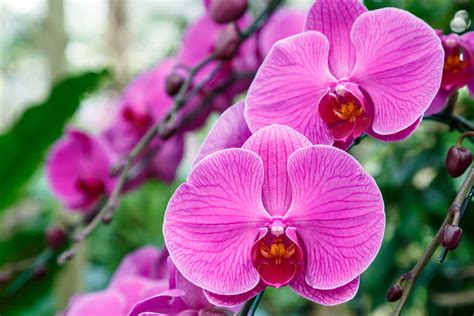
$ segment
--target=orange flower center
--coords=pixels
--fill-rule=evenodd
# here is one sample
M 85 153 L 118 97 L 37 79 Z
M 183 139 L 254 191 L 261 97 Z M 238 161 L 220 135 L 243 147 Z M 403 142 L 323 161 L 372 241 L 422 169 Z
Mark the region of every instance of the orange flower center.
M 267 259 L 274 259 L 276 265 L 280 265 L 282 263 L 282 259 L 288 259 L 295 254 L 295 245 L 291 244 L 288 248 L 284 245 L 282 238 L 278 237 L 273 242 L 269 247 L 262 241 L 261 243 L 260 252 L 263 257 Z
M 358 116 L 359 116 L 363 113 L 363 109 L 362 107 L 357 105 L 354 101 L 349 101 L 348 103 L 344 103 L 340 105 L 340 106 L 333 109 L 334 113 L 339 119 L 344 120 L 349 120 L 350 122 L 354 122 Z
M 468 65 L 468 63 L 464 56 L 463 52 L 459 50 L 455 50 L 452 54 L 446 56 L 445 59 L 443 70 L 446 72 L 456 73 L 460 72 L 465 69 Z

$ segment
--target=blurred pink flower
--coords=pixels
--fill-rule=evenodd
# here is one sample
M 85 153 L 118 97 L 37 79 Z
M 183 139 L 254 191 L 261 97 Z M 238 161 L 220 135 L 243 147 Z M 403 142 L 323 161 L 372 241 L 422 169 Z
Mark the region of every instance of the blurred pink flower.
M 154 247 L 150 246 L 146 246 L 135 251 L 125 257 L 115 273 L 107 289 L 97 292 L 76 295 L 72 298 L 66 311 L 64 316 L 100 316 L 104 315 L 117 316 L 126 316 L 135 304 L 140 301 L 161 292 L 168 290 L 169 286 L 167 262 L 168 255 L 166 250 L 161 251 Z
M 377 254 L 382 241 L 385 219 L 383 201 L 376 183 L 352 157 L 337 148 L 313 144 L 301 134 L 286 126 L 273 125 L 260 130 L 248 138 L 241 148 L 224 149 L 213 152 L 212 147 L 219 148 L 227 145 L 207 139 L 208 145 L 208 155 L 195 165 L 186 182 L 180 186 L 169 202 L 165 217 L 163 231 L 171 258 L 185 278 L 205 290 L 210 301 L 217 305 L 232 306 L 248 300 L 267 286 L 279 287 L 287 285 L 301 295 L 320 304 L 333 305 L 350 300 L 357 292 L 360 274 L 368 267 Z M 216 125 L 221 131 L 235 130 L 230 120 Z M 241 104 L 228 111 L 242 111 Z
M 189 26 L 186 31 L 180 48 L 177 57 L 177 63 L 188 67 L 192 67 L 198 64 L 206 58 L 214 51 L 220 32 L 224 32 L 228 25 L 223 25 L 215 23 L 206 12 L 203 16 Z M 212 93 L 213 89 L 225 83 L 230 77 L 234 70 L 238 70 L 239 72 L 254 71 L 258 66 L 258 62 L 255 55 L 255 42 L 252 37 L 242 44 L 236 56 L 229 60 L 224 62 L 223 66 L 203 88 L 201 91 L 202 96 Z M 212 109 L 222 112 L 230 105 L 234 97 L 248 88 L 250 81 L 242 82 L 242 81 L 233 85 L 222 94 L 214 99 Z M 195 85 L 209 77 L 217 65 L 217 61 L 213 61 L 203 68 L 198 74 L 195 79 Z M 241 28 L 244 28 L 250 24 L 250 17 L 246 15 L 240 19 L 238 23 Z
M 84 132 L 70 128 L 60 140 L 55 143 L 49 155 L 46 167 L 47 176 L 52 189 L 57 196 L 70 210 L 84 213 L 89 211 L 95 204 L 101 196 L 108 194 L 112 191 L 115 181 L 109 175 L 109 169 L 115 156 L 107 144 L 103 139 L 93 137 Z
M 272 49 L 260 68 L 248 92 L 245 116 L 252 132 L 274 123 L 291 126 L 309 138 L 313 143 L 330 144 L 345 147 L 364 132 L 382 141 L 396 141 L 409 136 L 416 128 L 439 88 L 441 80 L 443 53 L 440 41 L 433 30 L 424 22 L 406 11 L 392 8 L 386 8 L 369 12 L 358 0 L 331 1 L 319 0 L 311 8 L 306 18 L 305 32 L 279 41 Z
M 200 147 L 199 151 L 195 160 L 194 165 L 210 154 L 223 149 L 232 148 L 240 148 L 251 135 L 251 133 L 245 120 L 243 115 L 244 111 L 244 102 L 242 101 L 230 107 L 224 112 L 220 116 L 208 134 Z
M 104 132 L 104 136 L 110 143 L 113 149 L 120 155 L 127 154 L 137 143 L 147 131 L 151 127 L 157 122 L 163 119 L 173 106 L 173 99 L 166 94 L 165 87 L 166 77 L 173 71 L 175 64 L 174 59 L 166 59 L 155 67 L 142 73 L 125 88 L 119 106 L 118 114 L 112 125 Z M 151 155 L 151 167 L 142 171 L 140 178 L 144 179 L 148 176 L 153 176 L 163 181 L 170 182 L 174 180 L 177 168 L 181 160 L 184 150 L 183 131 L 164 142 L 156 138 L 149 147 L 147 153 Z M 204 122 L 203 118 L 198 118 L 193 124 L 197 127 Z M 188 107 L 193 106 L 198 103 L 199 99 L 195 99 Z M 188 108 L 183 108 L 182 113 L 187 112 Z
M 438 31 L 445 53 L 442 81 L 439 91 L 428 110 L 426 111 L 426 115 L 434 114 L 441 111 L 447 104 L 448 99 L 453 95 L 455 91 L 467 85 L 470 94 L 474 96 L 474 32 L 468 32 L 460 36 L 453 33 L 445 35 Z
M 176 268 L 170 259 L 168 262 L 169 270 L 169 289 L 161 292 L 136 304 L 128 315 L 131 316 L 168 315 L 204 315 L 234 315 L 233 311 L 239 311 L 240 305 L 235 306 L 232 310 L 216 306 L 210 303 L 204 294 L 204 290 L 196 286 L 183 277 L 181 273 Z
M 202 312 L 213 312 L 213 315 L 227 315 L 231 314 L 230 310 L 216 307 L 207 300 L 202 289 L 197 287 L 188 281 L 178 272 L 168 256 L 166 249 L 160 250 L 152 246 L 145 246 L 133 252 L 124 258 L 114 274 L 107 289 L 97 292 L 76 295 L 72 298 L 64 315 L 69 316 L 126 316 L 152 315 L 157 312 L 161 315 L 175 315 L 181 312 L 186 312 L 192 315 Z

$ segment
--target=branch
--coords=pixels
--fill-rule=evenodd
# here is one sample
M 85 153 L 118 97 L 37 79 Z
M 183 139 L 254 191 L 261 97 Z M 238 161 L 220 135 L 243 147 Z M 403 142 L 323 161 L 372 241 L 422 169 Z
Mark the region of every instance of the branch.
M 474 167 L 471 168 L 459 190 L 442 224 L 433 238 L 430 244 L 416 264 L 411 270 L 400 278 L 399 283 L 403 284 L 405 282 L 407 283 L 402 296 L 398 304 L 394 315 L 400 315 L 419 276 L 421 274 L 433 255 L 440 243 L 439 240 L 442 233 L 446 225 L 451 224 L 454 218 L 458 216 L 462 205 L 465 203 L 466 199 L 470 200 L 472 196 L 471 194 L 474 184 Z
M 110 196 L 103 206 L 92 220 L 79 232 L 74 237 L 75 244 L 69 249 L 61 254 L 58 259 L 58 264 L 63 264 L 68 260 L 72 258 L 77 250 L 77 244 L 89 236 L 94 229 L 102 222 L 109 222 L 114 212 L 118 206 L 121 193 L 127 181 L 129 172 L 135 161 L 154 139 L 159 136 L 161 140 L 166 140 L 176 134 L 183 125 L 183 122 L 189 122 L 193 119 L 208 105 L 215 94 L 205 98 L 204 105 L 198 107 L 197 111 L 192 111 L 181 120 L 176 117 L 178 112 L 195 94 L 199 93 L 205 84 L 212 79 L 211 75 L 215 75 L 222 66 L 222 60 L 216 65 L 210 76 L 204 79 L 205 83 L 199 83 L 189 92 L 196 75 L 207 65 L 216 60 L 216 54 L 212 53 L 197 65 L 189 70 L 189 74 L 179 91 L 174 100 L 174 105 L 172 109 L 165 117 L 150 128 L 130 152 L 121 164 L 112 169 L 112 173 L 119 176 L 117 182 Z M 242 42 L 249 38 L 252 34 L 258 31 L 270 17 L 276 9 L 282 2 L 282 0 L 272 0 L 261 14 L 249 27 L 240 33 Z

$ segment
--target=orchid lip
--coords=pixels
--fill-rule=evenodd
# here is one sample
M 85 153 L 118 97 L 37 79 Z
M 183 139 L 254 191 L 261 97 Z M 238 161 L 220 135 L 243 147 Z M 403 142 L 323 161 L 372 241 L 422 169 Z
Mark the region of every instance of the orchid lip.
M 364 95 L 358 85 L 347 81 L 340 81 L 326 93 L 321 100 L 318 108 L 319 114 L 325 123 L 333 139 L 345 141 L 349 139 L 353 139 L 364 133 L 370 125 L 372 117 L 368 110 L 368 103 Z
M 269 230 L 257 240 L 252 248 L 252 261 L 259 274 L 261 279 L 266 285 L 278 288 L 286 285 L 291 282 L 294 278 L 301 270 L 303 259 L 303 253 L 297 242 L 292 240 L 286 233 L 288 226 L 281 217 L 273 217 L 269 226 Z

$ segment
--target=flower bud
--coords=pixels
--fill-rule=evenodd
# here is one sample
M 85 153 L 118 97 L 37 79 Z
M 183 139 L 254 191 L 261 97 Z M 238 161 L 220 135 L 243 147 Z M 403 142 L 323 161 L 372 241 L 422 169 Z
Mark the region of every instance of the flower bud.
M 446 158 L 445 165 L 449 174 L 455 178 L 461 176 L 467 169 L 471 165 L 472 161 L 472 154 L 470 150 L 464 147 L 452 146 L 449 150 Z
M 403 289 L 400 285 L 396 284 L 394 285 L 392 285 L 388 290 L 386 296 L 387 301 L 391 302 L 395 302 L 397 301 L 402 297 L 403 293 Z
M 458 226 L 457 226 L 449 224 L 444 227 L 442 234 L 440 236 L 440 244 L 448 250 L 454 250 L 458 245 L 460 241 L 462 234 L 462 229 Z
M 52 227 L 47 230 L 46 235 L 46 239 L 48 247 L 54 250 L 60 249 L 64 244 L 66 241 L 66 232 L 62 229 L 58 227 Z
M 237 53 L 239 49 L 241 42 L 240 37 L 234 25 L 228 25 L 227 27 L 220 31 L 217 37 L 214 52 L 218 60 L 228 60 L 233 58 Z
M 248 7 L 248 0 L 211 0 L 210 7 L 210 13 L 211 17 L 216 23 L 220 24 L 224 24 L 232 22 L 237 20 L 244 15 Z
M 165 86 L 166 91 L 169 96 L 173 96 L 177 94 L 179 91 L 184 82 L 184 80 L 183 76 L 182 76 L 176 72 L 172 72 L 172 73 L 168 75 L 166 79 Z

